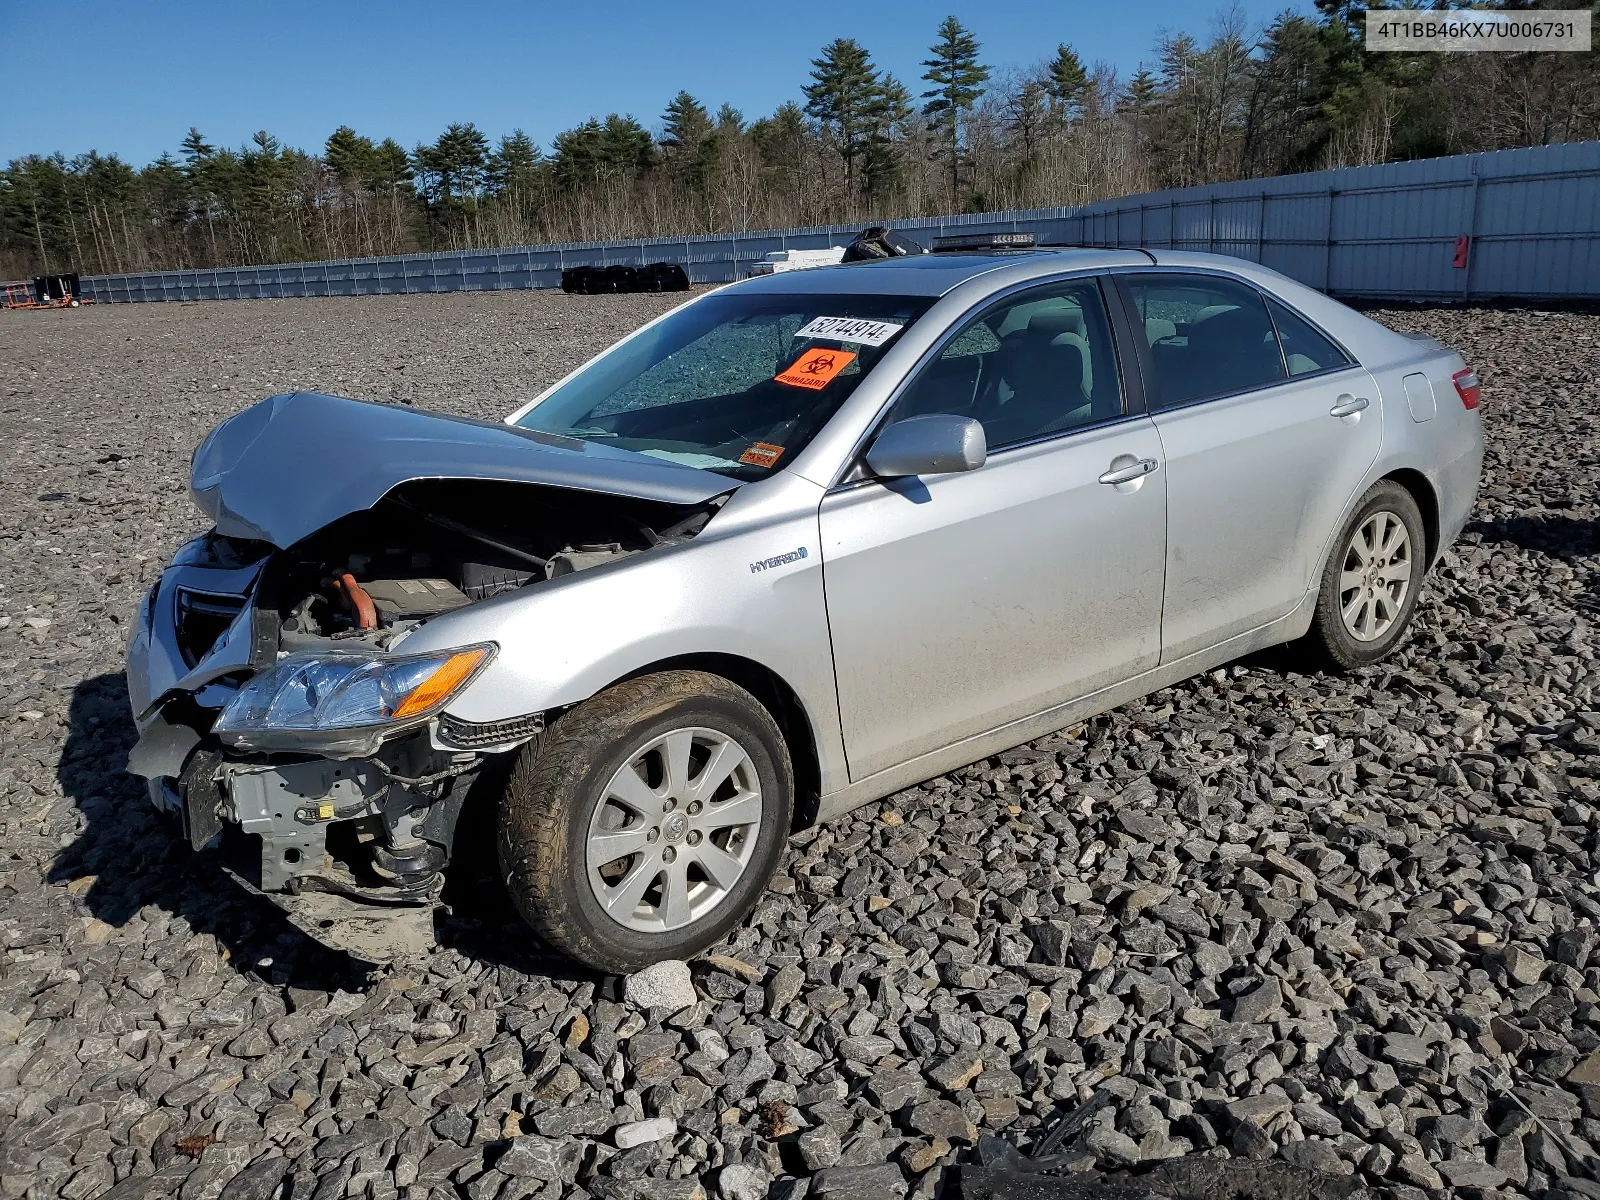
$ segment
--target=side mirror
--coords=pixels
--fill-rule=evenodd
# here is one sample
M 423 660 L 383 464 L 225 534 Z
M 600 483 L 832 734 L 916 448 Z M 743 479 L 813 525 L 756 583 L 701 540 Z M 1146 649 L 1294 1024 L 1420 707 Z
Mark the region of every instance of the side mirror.
M 904 419 L 887 426 L 879 435 L 866 455 L 867 466 L 879 477 L 889 478 L 971 471 L 985 464 L 987 449 L 983 426 L 976 419 L 946 414 L 931 414 Z

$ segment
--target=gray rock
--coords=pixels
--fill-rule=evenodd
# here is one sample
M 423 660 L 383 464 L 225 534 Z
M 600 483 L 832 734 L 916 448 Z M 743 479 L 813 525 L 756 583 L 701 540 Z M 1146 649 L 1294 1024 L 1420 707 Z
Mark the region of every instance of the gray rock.
M 953 1143 L 974 1143 L 977 1139 L 977 1128 L 962 1109 L 952 1102 L 945 1100 L 934 1100 L 917 1105 L 910 1114 L 908 1124 L 911 1129 L 932 1138 L 942 1138 Z
M 1353 1173 L 1354 1168 L 1350 1163 L 1341 1158 L 1334 1143 L 1318 1138 L 1311 1138 L 1300 1141 L 1287 1143 L 1279 1149 L 1279 1154 L 1287 1161 L 1307 1170 L 1329 1175 L 1347 1175 Z
M 1196 943 L 1191 953 L 1192 959 L 1199 974 L 1206 978 L 1215 978 L 1223 974 L 1233 966 L 1232 956 L 1225 947 L 1211 941 L 1201 941 Z
M 785 1008 L 799 996 L 805 978 L 803 970 L 797 964 L 790 964 L 781 968 L 766 985 L 766 1009 L 769 1014 L 776 1014 Z
M 416 1169 L 416 1182 L 426 1185 L 441 1183 L 470 1163 L 482 1163 L 483 1148 L 445 1144 L 434 1149 L 422 1158 Z
M 1139 1143 L 1108 1125 L 1093 1125 L 1083 1139 L 1084 1146 L 1102 1164 L 1111 1167 L 1121 1167 L 1137 1165 L 1141 1159 Z
M 1259 1095 L 1244 1097 L 1228 1102 L 1227 1109 L 1230 1116 L 1236 1121 L 1252 1121 L 1264 1127 L 1276 1116 L 1291 1111 L 1292 1103 L 1288 1096 L 1280 1092 L 1269 1091 Z
M 675 1012 L 693 1005 L 697 998 L 688 964 L 679 960 L 664 960 L 626 977 L 623 994 L 629 1003 L 643 1009 L 660 1008 Z
M 1391 1034 L 1385 1037 L 1382 1050 L 1383 1056 L 1391 1062 L 1407 1066 L 1424 1066 L 1429 1060 L 1432 1054 L 1423 1039 L 1410 1034 Z
M 895 1048 L 893 1042 L 886 1038 L 871 1034 L 848 1036 L 839 1043 L 839 1055 L 848 1061 L 866 1064 L 874 1064 L 893 1052 Z
M 984 1064 L 980 1053 L 973 1051 L 955 1053 L 925 1070 L 928 1079 L 946 1091 L 956 1091 L 966 1087 L 981 1074 Z
M 722 1168 L 717 1177 L 718 1192 L 722 1200 L 766 1200 L 772 1179 L 764 1169 L 744 1163 L 735 1163 Z
M 815 1196 L 825 1196 L 831 1193 L 866 1193 L 889 1191 L 897 1193 L 904 1187 L 904 1177 L 899 1166 L 892 1163 L 873 1165 L 837 1166 L 819 1171 L 813 1176 L 811 1194 Z
M 1282 1011 L 1283 1000 L 1281 986 L 1277 978 L 1271 978 L 1253 990 L 1239 997 L 1236 1001 L 1231 1019 L 1237 1023 L 1255 1023 L 1270 1020 Z
M 832 1126 L 822 1125 L 802 1133 L 797 1140 L 797 1148 L 807 1168 L 812 1171 L 819 1171 L 833 1166 L 839 1162 L 842 1152 L 841 1137 Z
M 1431 1190 L 1436 1190 L 1444 1186 L 1444 1182 L 1440 1174 L 1419 1151 L 1411 1151 L 1400 1155 L 1390 1173 L 1394 1177 L 1403 1182 Z
M 105 1107 L 96 1101 L 60 1109 L 28 1130 L 16 1136 L 17 1143 L 29 1149 L 42 1149 L 63 1144 L 92 1130 L 103 1127 L 107 1118 Z
M 1480 1161 L 1462 1158 L 1457 1158 L 1438 1162 L 1437 1171 L 1452 1188 L 1476 1187 L 1491 1190 L 1497 1190 L 1505 1187 L 1509 1181 L 1508 1174 L 1499 1168 Z
M 874 1071 L 868 1080 L 865 1089 L 869 1099 L 883 1111 L 893 1112 L 922 1099 L 928 1090 L 915 1069 L 880 1069 Z
M 495 1162 L 495 1169 L 505 1175 L 521 1178 L 532 1178 L 570 1183 L 574 1179 L 583 1156 L 583 1143 L 570 1139 L 556 1139 L 535 1135 L 523 1135 L 514 1138 L 503 1154 Z
M 272 1200 L 289 1169 L 290 1161 L 282 1156 L 274 1156 L 249 1165 L 229 1180 L 220 1192 L 219 1200 Z
M 606 1101 L 595 1100 L 580 1105 L 557 1108 L 538 1115 L 533 1122 L 538 1133 L 548 1138 L 565 1138 L 577 1135 L 599 1135 L 608 1132 L 614 1125 L 612 1105 Z
M 1271 1156 L 1277 1148 L 1273 1140 L 1254 1120 L 1242 1120 L 1235 1125 L 1232 1135 L 1232 1147 L 1236 1155 L 1244 1158 L 1263 1159 Z

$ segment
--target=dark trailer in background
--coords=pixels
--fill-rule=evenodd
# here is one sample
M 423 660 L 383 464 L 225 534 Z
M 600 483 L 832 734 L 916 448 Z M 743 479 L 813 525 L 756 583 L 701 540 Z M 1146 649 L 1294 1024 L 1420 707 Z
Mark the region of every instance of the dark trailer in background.
M 80 302 L 80 278 L 77 272 L 34 277 L 33 284 L 35 303 L 42 307 L 77 306 Z

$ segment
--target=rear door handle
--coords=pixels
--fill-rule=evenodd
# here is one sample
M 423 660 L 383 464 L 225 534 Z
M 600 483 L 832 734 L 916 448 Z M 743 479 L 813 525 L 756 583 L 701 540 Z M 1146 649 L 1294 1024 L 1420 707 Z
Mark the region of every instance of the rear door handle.
M 1158 469 L 1158 461 L 1146 458 L 1138 460 L 1130 465 L 1109 470 L 1099 477 L 1099 483 L 1109 485 L 1118 485 L 1128 483 L 1147 475 Z
M 1342 399 L 1330 410 L 1330 415 L 1337 417 L 1351 416 L 1366 410 L 1371 402 L 1365 397 L 1340 398 Z

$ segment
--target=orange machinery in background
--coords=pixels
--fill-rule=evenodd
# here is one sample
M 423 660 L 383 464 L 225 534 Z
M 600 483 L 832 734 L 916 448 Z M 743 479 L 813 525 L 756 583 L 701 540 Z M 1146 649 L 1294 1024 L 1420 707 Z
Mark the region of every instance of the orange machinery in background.
M 9 308 L 34 308 L 36 304 L 31 284 L 21 281 L 0 283 L 0 307 Z
M 0 283 L 0 307 L 23 309 L 75 308 L 94 301 L 80 296 L 79 276 L 75 273 L 36 277 L 32 282 L 20 281 Z

